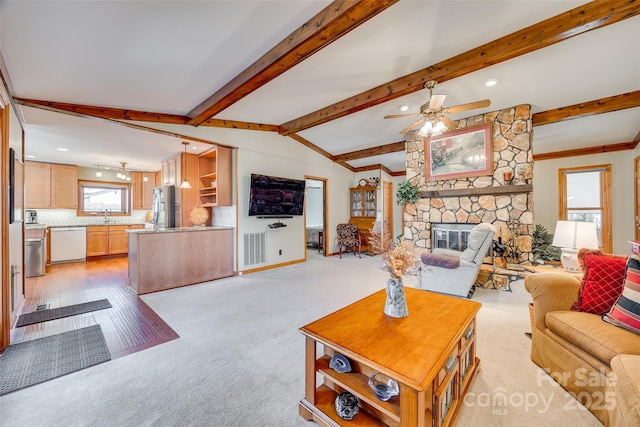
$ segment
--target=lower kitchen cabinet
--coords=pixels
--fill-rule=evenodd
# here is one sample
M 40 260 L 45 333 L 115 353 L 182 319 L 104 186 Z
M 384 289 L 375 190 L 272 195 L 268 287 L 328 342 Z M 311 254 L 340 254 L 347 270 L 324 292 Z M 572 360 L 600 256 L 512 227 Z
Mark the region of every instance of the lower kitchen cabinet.
M 87 226 L 87 257 L 94 256 L 99 256 L 108 255 L 109 251 L 109 237 L 108 226 Z
M 127 225 L 119 225 L 117 226 L 109 226 L 109 231 L 108 246 L 110 255 L 121 254 L 128 254 L 128 235 L 126 231 L 130 227 Z
M 87 226 L 87 257 L 126 254 L 128 253 L 128 237 L 127 230 L 134 229 L 144 228 L 144 225 L 104 225 L 100 226 Z

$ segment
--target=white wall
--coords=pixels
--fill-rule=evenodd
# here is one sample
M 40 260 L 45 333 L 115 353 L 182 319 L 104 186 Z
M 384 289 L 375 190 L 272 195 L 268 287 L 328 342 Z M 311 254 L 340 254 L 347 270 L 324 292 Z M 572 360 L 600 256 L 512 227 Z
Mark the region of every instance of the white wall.
M 634 239 L 634 166 L 633 162 L 635 157 L 639 155 L 638 149 L 634 152 L 630 151 L 622 151 L 538 161 L 534 162 L 533 176 L 534 224 L 542 224 L 550 233 L 554 233 L 559 211 L 559 193 L 558 170 L 562 168 L 578 167 L 607 164 L 612 164 L 612 246 L 614 254 L 628 254 L 630 250 L 628 240 Z

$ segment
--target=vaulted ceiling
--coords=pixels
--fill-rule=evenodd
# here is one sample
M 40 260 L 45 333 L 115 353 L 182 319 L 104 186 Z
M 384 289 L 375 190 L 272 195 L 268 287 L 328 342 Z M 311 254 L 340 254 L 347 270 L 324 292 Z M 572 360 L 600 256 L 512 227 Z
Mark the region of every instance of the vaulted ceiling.
M 415 112 L 429 99 L 424 84 L 430 79 L 439 82 L 434 92 L 446 94 L 445 107 L 490 98 L 490 107 L 449 115 L 453 120 L 523 104 L 532 105 L 534 132 L 533 150 L 536 158 L 634 148 L 640 137 L 640 5 L 634 0 L 580 1 L 419 1 L 415 0 L 303 1 L 106 1 L 77 2 L 57 1 L 0 2 L 0 46 L 3 78 L 21 113 L 26 133 L 26 153 L 42 161 L 113 166 L 124 160 L 136 170 L 158 170 L 161 160 L 182 149 L 180 132 L 144 131 L 165 124 L 275 132 L 305 145 L 352 170 L 379 168 L 398 174 L 404 173 L 404 136 L 398 133 L 416 118 L 384 120 L 385 115 L 400 114 L 399 105 L 409 105 L 408 113 Z M 192 153 L 206 150 L 210 141 L 191 140 Z M 500 79 L 492 88 L 483 84 L 490 78 Z

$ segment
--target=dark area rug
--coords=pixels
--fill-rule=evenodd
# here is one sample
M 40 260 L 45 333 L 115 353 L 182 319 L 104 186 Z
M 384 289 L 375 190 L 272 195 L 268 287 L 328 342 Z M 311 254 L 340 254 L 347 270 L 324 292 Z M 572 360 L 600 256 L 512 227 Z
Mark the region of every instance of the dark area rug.
M 33 312 L 20 315 L 16 327 L 20 327 L 42 322 L 48 321 L 71 316 L 82 314 L 102 309 L 111 308 L 112 306 L 107 299 L 103 299 L 90 302 L 72 305 L 53 309 L 37 310 Z
M 0 357 L 0 395 L 5 394 L 89 367 L 110 360 L 111 358 L 100 324 L 30 341 L 10 345 Z

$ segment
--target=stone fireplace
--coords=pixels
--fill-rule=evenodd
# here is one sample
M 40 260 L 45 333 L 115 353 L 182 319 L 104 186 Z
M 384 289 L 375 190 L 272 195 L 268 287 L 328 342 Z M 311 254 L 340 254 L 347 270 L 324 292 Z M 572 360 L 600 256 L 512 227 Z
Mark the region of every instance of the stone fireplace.
M 427 181 L 425 174 L 425 147 L 423 139 L 414 132 L 407 135 L 406 150 L 407 161 L 406 178 L 421 189 L 421 197 L 416 204 L 405 205 L 404 222 L 404 235 L 406 240 L 412 241 L 417 248 L 431 249 L 434 244 L 433 226 L 440 223 L 474 225 L 483 222 L 491 223 L 498 229 L 495 238 L 507 246 L 507 262 L 515 264 L 529 264 L 534 260 L 531 250 L 533 229 L 532 164 L 533 158 L 531 109 L 529 105 L 519 105 L 514 107 L 456 121 L 457 129 L 476 126 L 486 123 L 492 123 L 493 175 L 434 181 Z M 513 179 L 505 182 L 505 172 L 512 172 Z

